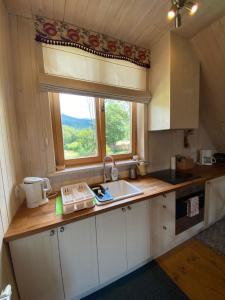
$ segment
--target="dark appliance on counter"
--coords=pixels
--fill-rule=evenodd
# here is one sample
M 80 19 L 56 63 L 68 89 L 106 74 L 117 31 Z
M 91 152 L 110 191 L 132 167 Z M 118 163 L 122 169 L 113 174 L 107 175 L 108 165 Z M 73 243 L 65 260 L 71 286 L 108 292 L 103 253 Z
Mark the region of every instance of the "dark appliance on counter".
M 190 186 L 189 186 L 176 191 L 176 235 L 190 228 L 195 225 L 196 225 L 204 220 L 204 216 L 205 196 L 205 188 L 204 184 L 198 184 Z M 188 200 L 191 198 L 196 196 L 199 198 L 199 214 L 196 215 L 192 217 L 187 216 L 187 212 Z
M 150 176 L 161 180 L 171 184 L 179 184 L 188 181 L 193 180 L 199 178 L 199 176 L 197 176 L 191 173 L 191 171 L 187 172 L 175 170 L 169 169 L 164 169 L 166 170 L 162 170 L 155 172 L 149 174 Z
M 217 164 L 218 163 L 225 163 L 225 153 L 216 153 L 212 156 L 215 158 Z

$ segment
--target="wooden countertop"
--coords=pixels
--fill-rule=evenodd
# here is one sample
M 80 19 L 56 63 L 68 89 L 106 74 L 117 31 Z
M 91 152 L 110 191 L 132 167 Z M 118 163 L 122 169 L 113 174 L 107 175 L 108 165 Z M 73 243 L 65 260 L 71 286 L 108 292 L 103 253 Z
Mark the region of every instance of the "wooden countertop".
M 56 216 L 55 209 L 55 199 L 50 200 L 48 204 L 37 208 L 30 209 L 26 208 L 25 203 L 21 206 L 12 221 L 4 237 L 6 242 L 46 230 L 62 226 L 69 223 L 102 213 L 117 208 L 132 204 L 136 202 L 152 198 L 158 195 L 166 193 L 191 185 L 198 183 L 203 183 L 207 180 L 225 175 L 225 164 L 219 164 L 221 165 L 205 166 L 196 166 L 192 172 L 196 175 L 201 176 L 201 178 L 185 182 L 181 184 L 173 185 L 151 177 L 143 177 L 130 181 L 143 190 L 144 193 L 141 195 L 110 203 L 102 206 L 95 206 L 94 208 L 83 210 L 66 215 Z

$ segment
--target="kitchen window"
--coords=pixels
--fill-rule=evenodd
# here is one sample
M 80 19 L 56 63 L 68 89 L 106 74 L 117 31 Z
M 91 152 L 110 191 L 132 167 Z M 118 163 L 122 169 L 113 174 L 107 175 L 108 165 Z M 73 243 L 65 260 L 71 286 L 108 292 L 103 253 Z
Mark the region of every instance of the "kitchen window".
M 105 155 L 111 155 L 118 160 L 131 158 L 136 152 L 136 104 L 131 102 L 111 99 L 96 98 L 94 97 L 60 93 L 51 94 L 52 120 L 54 139 L 56 162 L 58 170 L 62 169 L 66 166 L 73 166 L 81 164 L 86 164 L 102 162 Z

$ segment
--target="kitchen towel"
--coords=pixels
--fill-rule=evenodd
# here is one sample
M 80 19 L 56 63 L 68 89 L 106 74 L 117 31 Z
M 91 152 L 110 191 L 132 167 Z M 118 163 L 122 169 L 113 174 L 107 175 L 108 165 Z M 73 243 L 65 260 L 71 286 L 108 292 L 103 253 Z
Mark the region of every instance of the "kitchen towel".
M 199 197 L 197 196 L 196 196 L 189 198 L 187 201 L 187 216 L 189 217 L 193 217 L 199 214 Z
M 62 198 L 63 197 L 59 196 L 56 198 L 56 204 L 55 209 L 57 217 L 58 216 L 63 214 L 63 211 Z

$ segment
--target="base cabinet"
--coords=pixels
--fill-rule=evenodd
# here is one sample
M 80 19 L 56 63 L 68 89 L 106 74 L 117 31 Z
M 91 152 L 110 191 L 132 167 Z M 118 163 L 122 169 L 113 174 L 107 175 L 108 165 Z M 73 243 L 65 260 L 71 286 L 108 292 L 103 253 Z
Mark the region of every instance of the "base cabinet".
M 150 216 L 149 201 L 146 200 L 135 204 L 126 206 L 118 209 L 66 225 L 53 230 L 49 230 L 44 232 L 10 242 L 10 249 L 15 273 L 21 300 L 65 300 L 79 299 L 99 288 L 103 285 L 144 264 L 150 257 Z
M 72 298 L 76 298 L 98 286 L 99 282 L 98 274 L 97 253 L 96 238 L 95 217 L 91 217 L 74 223 L 69 224 L 59 228 L 58 234 L 60 254 L 63 282 L 64 283 L 65 297 L 66 300 L 71 300 Z
M 208 226 L 214 223 L 220 219 L 225 216 L 225 176 L 208 181 L 206 184 L 206 207 L 205 211 L 206 217 L 206 225 Z
M 175 218 L 176 220 L 175 211 L 175 193 L 174 192 L 156 197 L 151 201 L 151 227 L 152 229 L 151 234 L 152 254 L 154 258 L 162 254 L 166 251 L 171 247 L 172 247 L 175 240 Z
M 107 213 L 105 213 L 96 217 L 97 238 L 98 258 L 99 268 L 100 284 L 105 283 L 110 281 L 122 274 L 146 261 L 150 256 L 150 228 L 149 202 L 144 200 L 143 202 L 117 209 Z
M 127 243 L 127 257 L 128 269 L 134 268 L 138 265 L 150 258 L 150 218 L 149 201 L 144 201 L 139 203 L 128 206 L 126 212 L 126 221 Z
M 123 273 L 127 270 L 126 247 L 126 231 L 125 208 L 121 208 L 102 214 L 96 217 L 97 243 L 98 253 L 99 275 L 100 283 L 102 284 L 109 281 Z
M 47 231 L 23 238 L 10 242 L 10 250 L 17 283 L 21 300 L 64 300 L 63 286 L 60 266 L 58 244 L 57 229 L 54 230 Z

